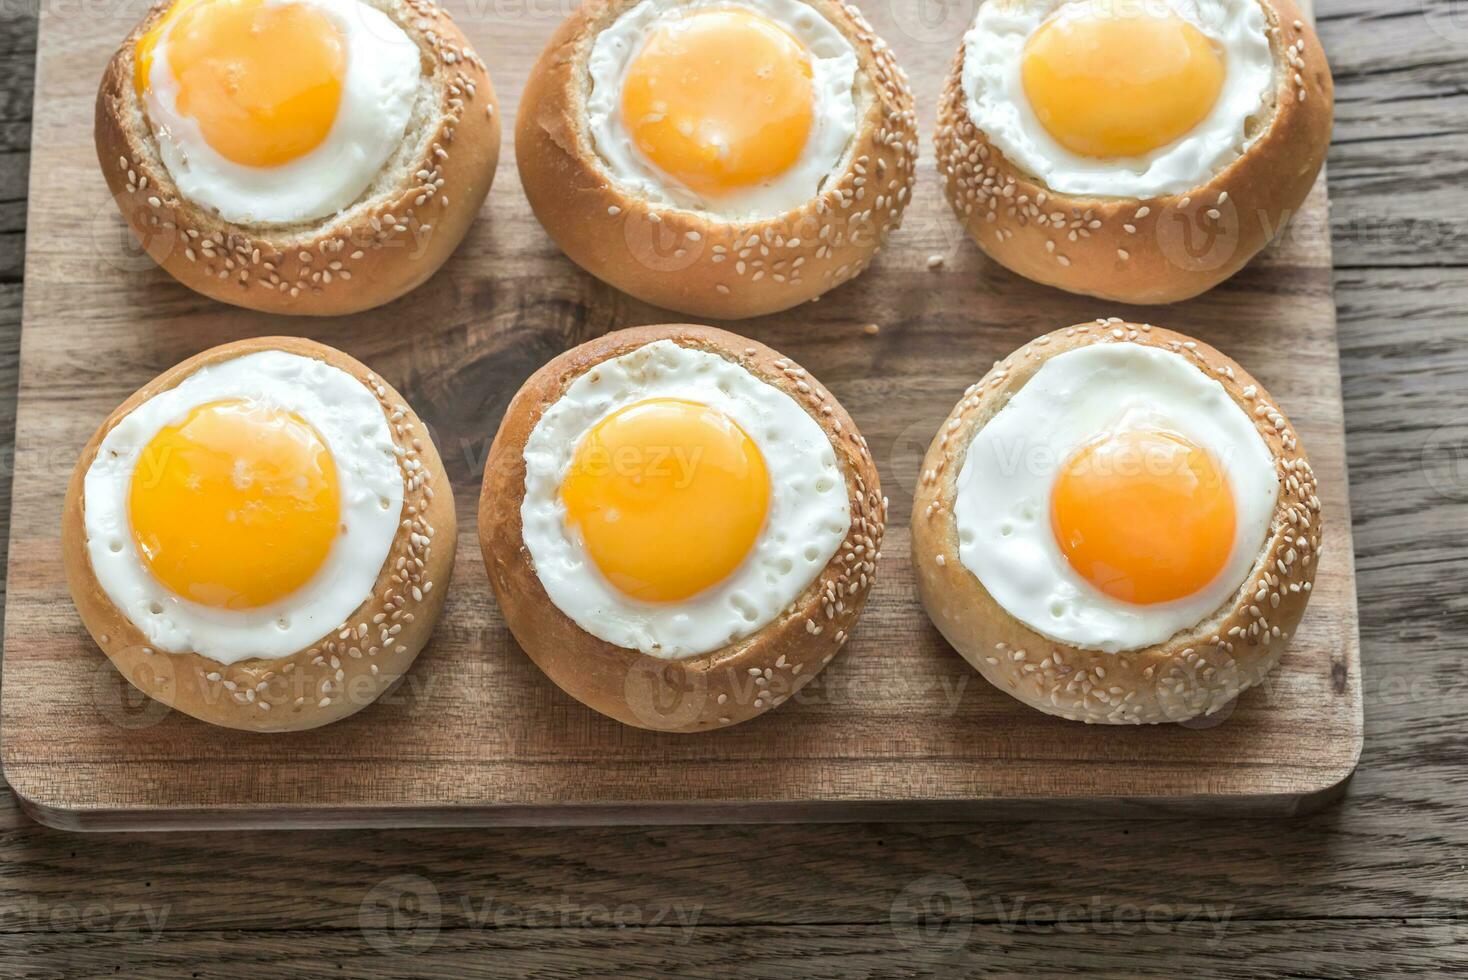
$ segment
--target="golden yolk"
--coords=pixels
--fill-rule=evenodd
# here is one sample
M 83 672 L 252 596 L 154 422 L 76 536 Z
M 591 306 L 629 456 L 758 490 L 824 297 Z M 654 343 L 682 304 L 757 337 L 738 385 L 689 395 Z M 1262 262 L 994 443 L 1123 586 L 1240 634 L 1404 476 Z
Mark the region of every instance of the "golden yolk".
M 560 490 L 570 524 L 577 528 L 595 565 L 618 590 L 633 598 L 651 602 L 671 602 L 694 595 L 730 576 L 752 550 L 765 522 L 770 492 L 768 472 L 759 448 L 735 421 L 707 406 L 677 399 L 653 399 L 622 408 L 595 425 L 579 445 Z
M 182 422 L 163 428 L 144 449 L 132 476 L 128 505 L 133 537 L 152 576 L 177 595 L 212 607 L 237 610 L 253 609 L 288 595 L 311 579 L 323 564 L 339 532 L 340 495 L 334 459 L 314 428 L 299 416 L 247 400 L 225 400 L 198 406 Z
M 1022 61 L 1022 81 L 1027 99 L 1043 126 L 1058 143 L 1076 154 L 1100 158 L 1142 156 L 1179 139 L 1209 115 L 1221 91 L 1225 75 L 1224 55 L 1200 30 L 1173 14 L 1138 11 L 1112 13 L 1091 10 L 1056 16 L 1041 26 L 1027 42 Z
M 324 13 L 302 4 L 268 3 L 263 0 L 179 0 L 156 26 L 139 40 L 135 53 L 135 84 L 140 95 L 147 92 L 155 53 L 165 34 L 168 66 L 178 87 L 177 111 L 196 120 L 207 144 L 228 160 L 248 167 L 272 167 L 297 159 L 321 144 L 332 128 L 340 104 L 347 59 L 345 37 Z
M 718 196 L 783 174 L 800 158 L 812 128 L 814 97 L 811 60 L 802 44 L 777 24 L 748 11 L 727 9 L 692 12 L 651 34 L 630 65 L 622 87 L 622 121 L 641 151 L 656 166 L 699 194 Z
M 1052 528 L 1060 548 L 1076 572 L 1108 596 L 1133 604 L 1163 603 L 1191 595 L 1208 585 L 1220 573 L 1234 545 L 1236 515 L 1232 492 L 1214 456 L 1175 433 L 1135 429 L 1113 434 L 1085 446 L 1063 466 L 1054 484 L 1051 503 Z

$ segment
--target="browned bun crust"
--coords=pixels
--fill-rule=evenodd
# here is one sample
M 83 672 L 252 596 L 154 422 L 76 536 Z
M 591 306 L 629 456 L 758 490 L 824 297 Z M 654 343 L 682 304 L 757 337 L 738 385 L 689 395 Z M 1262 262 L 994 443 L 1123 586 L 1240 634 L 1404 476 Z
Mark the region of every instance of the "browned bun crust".
M 63 560 L 71 594 L 87 630 L 121 673 L 144 693 L 195 718 L 228 728 L 267 732 L 303 730 L 337 721 L 369 705 L 405 673 L 427 641 L 443 607 L 454 559 L 456 535 L 452 494 L 443 465 L 426 427 L 396 391 L 354 358 L 332 348 L 301 338 L 267 337 L 226 344 L 196 355 L 155 378 L 120 405 L 99 428 L 83 451 L 68 486 L 62 525 Z M 83 481 L 104 436 L 136 407 L 205 366 L 262 350 L 280 350 L 324 361 L 356 377 L 377 396 L 399 448 L 404 481 L 404 518 L 371 593 L 345 623 L 294 655 L 273 659 L 250 659 L 226 665 L 192 652 L 173 654 L 150 648 L 142 632 L 116 607 L 97 581 L 86 547 Z
M 676 324 L 623 329 L 577 347 L 552 360 L 525 383 L 509 406 L 487 459 L 479 511 L 479 534 L 489 578 L 509 628 L 532 660 L 562 689 L 591 708 L 631 726 L 665 731 L 700 732 L 743 722 L 779 705 L 821 671 L 846 641 L 861 611 L 874 578 L 887 508 L 867 444 L 838 401 L 799 366 L 763 345 L 711 327 Z M 556 607 L 547 595 L 523 541 L 521 515 L 526 480 L 525 445 L 538 420 L 574 380 L 598 364 L 662 339 L 724 357 L 795 399 L 825 430 L 846 480 L 852 523 L 845 541 L 819 577 L 777 619 L 740 641 L 712 652 L 676 660 L 661 659 L 607 643 L 586 632 Z
M 238 224 L 181 197 L 161 158 L 133 83 L 135 42 L 165 14 L 172 0 L 163 0 L 130 33 L 107 65 L 97 97 L 94 138 L 102 171 L 122 213 L 145 250 L 177 281 L 216 300 L 265 312 L 325 316 L 357 312 L 389 302 L 426 281 L 454 251 L 475 218 L 493 180 L 501 145 L 498 106 L 485 66 L 448 15 L 428 0 L 361 0 L 385 12 L 419 47 L 428 94 L 422 97 L 401 148 L 358 202 L 340 214 L 292 225 Z
M 1079 325 L 1042 336 L 1009 355 L 964 394 L 927 452 L 913 507 L 912 548 L 920 595 L 931 619 L 951 644 L 992 684 L 1040 711 L 1087 723 L 1142 724 L 1183 721 L 1216 712 L 1243 691 L 1256 684 L 1276 665 L 1307 604 L 1321 546 L 1321 515 L 1314 474 L 1290 424 L 1269 394 L 1235 362 L 1208 346 L 1173 331 L 1111 319 Z M 1254 422 L 1275 460 L 1281 489 L 1269 535 L 1254 566 L 1238 592 L 1209 619 L 1157 646 L 1114 654 L 1058 643 L 1030 629 L 1002 608 L 960 560 L 953 510 L 957 478 L 972 439 L 1051 357 L 1089 344 L 1127 342 L 1178 352 L 1219 383 Z
M 1240 157 L 1206 183 L 1186 193 L 1142 200 L 1060 194 L 1014 164 L 971 122 L 961 80 L 965 52 L 961 46 L 941 100 L 936 138 L 937 157 L 950 204 L 971 237 L 990 257 L 1021 276 L 1065 290 L 1126 303 L 1162 304 L 1194 297 L 1231 277 L 1271 241 L 1302 204 L 1314 184 L 1328 149 L 1333 117 L 1333 80 L 1319 39 L 1292 0 L 1259 0 L 1269 23 L 1278 82 L 1264 132 Z
M 917 137 L 911 92 L 892 54 L 855 7 L 837 0 L 803 0 L 822 14 L 851 42 L 871 96 L 841 173 L 831 176 L 818 196 L 797 209 L 763 220 L 727 222 L 702 213 L 652 203 L 614 182 L 601 164 L 586 124 L 587 60 L 596 36 L 639 0 L 588 0 L 560 25 L 531 73 L 520 105 L 515 142 L 520 176 L 532 208 L 549 235 L 572 260 L 594 276 L 646 302 L 696 316 L 735 320 L 783 310 L 818 296 L 859 274 L 900 223 L 915 176 Z

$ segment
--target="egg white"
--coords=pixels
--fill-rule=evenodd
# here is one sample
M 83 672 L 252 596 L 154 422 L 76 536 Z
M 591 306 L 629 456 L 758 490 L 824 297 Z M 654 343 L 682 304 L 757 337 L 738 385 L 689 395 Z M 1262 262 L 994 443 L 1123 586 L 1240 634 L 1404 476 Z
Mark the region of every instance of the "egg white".
M 816 9 L 798 0 L 645 0 L 619 17 L 596 37 L 588 61 L 591 86 L 586 102 L 587 124 L 600 161 L 612 179 L 658 205 L 705 212 L 724 219 L 747 220 L 776 216 L 799 207 L 817 196 L 825 180 L 839 169 L 856 133 L 857 57 L 846 37 Z M 701 195 L 653 165 L 636 145 L 622 122 L 621 98 L 627 70 L 647 38 L 665 22 L 702 9 L 744 9 L 759 14 L 784 28 L 806 48 L 811 58 L 815 103 L 812 130 L 801 156 L 787 171 L 767 181 L 712 198 Z
M 528 471 L 521 511 L 524 541 L 551 602 L 583 630 L 611 644 L 665 659 L 683 658 L 715 650 L 751 634 L 773 621 L 815 580 L 845 539 L 851 524 L 845 480 L 823 429 L 794 399 L 723 357 L 662 339 L 602 363 L 575 380 L 534 426 L 523 453 Z M 709 406 L 735 421 L 757 445 L 764 459 L 771 483 L 767 520 L 749 556 L 727 579 L 679 603 L 650 603 L 630 598 L 609 583 L 589 557 L 577 531 L 569 526 L 559 488 L 585 435 L 602 419 L 626 406 L 657 398 L 683 399 Z
M 282 351 L 260 351 L 203 367 L 178 384 L 139 405 L 108 432 L 84 478 L 83 499 L 87 550 L 97 580 L 109 598 L 156 649 L 179 654 L 192 651 L 225 665 L 253 658 L 279 658 L 305 648 L 345 622 L 371 594 L 402 519 L 404 484 L 388 421 L 376 397 L 355 377 L 325 362 Z M 341 531 L 313 579 L 280 600 L 251 610 L 227 610 L 202 605 L 176 595 L 150 575 L 136 547 L 128 515 L 128 499 L 134 470 L 145 447 L 162 428 L 181 421 L 197 406 L 228 399 L 249 399 L 298 415 L 315 429 L 333 457 L 339 482 Z
M 1163 5 L 1194 26 L 1219 46 L 1225 59 L 1225 81 L 1211 113 L 1188 134 L 1141 157 L 1102 159 L 1075 154 L 1052 138 L 1028 102 L 1021 76 L 1024 48 L 1035 31 L 1064 5 L 1136 8 L 1142 0 L 984 0 L 971 29 L 965 34 L 962 81 L 971 120 L 1008 159 L 1059 193 L 1141 199 L 1183 193 L 1204 184 L 1244 152 L 1261 133 L 1249 131 L 1249 122 L 1266 112 L 1275 83 L 1274 61 L 1268 34 L 1268 22 L 1258 0 L 1145 0 L 1151 6 Z
M 1252 421 L 1219 384 L 1176 353 L 1132 343 L 1103 343 L 1068 351 L 1049 359 L 977 434 L 968 447 L 957 481 L 954 509 L 961 562 L 1009 614 L 1045 637 L 1083 648 L 1115 652 L 1155 645 L 1206 620 L 1234 596 L 1255 564 L 1271 524 L 1280 488 L 1274 459 Z M 1223 569 L 1209 585 L 1193 595 L 1167 603 L 1134 606 L 1104 594 L 1076 572 L 1061 551 L 1050 522 L 1051 493 L 1058 471 L 1079 449 L 1104 433 L 1146 427 L 1176 432 L 1212 454 L 1225 473 L 1236 507 L 1235 541 Z
M 346 42 L 346 70 L 339 107 L 333 125 L 323 142 L 303 156 L 274 167 L 250 167 L 228 160 L 208 145 L 197 122 L 177 109 L 178 85 L 168 64 L 170 26 L 156 47 L 144 103 L 162 159 L 183 198 L 213 210 L 227 221 L 250 224 L 288 224 L 319 219 L 346 209 L 367 190 L 404 138 L 423 81 L 418 47 L 384 12 L 357 0 L 269 0 L 268 6 L 301 4 L 319 11 L 341 30 Z

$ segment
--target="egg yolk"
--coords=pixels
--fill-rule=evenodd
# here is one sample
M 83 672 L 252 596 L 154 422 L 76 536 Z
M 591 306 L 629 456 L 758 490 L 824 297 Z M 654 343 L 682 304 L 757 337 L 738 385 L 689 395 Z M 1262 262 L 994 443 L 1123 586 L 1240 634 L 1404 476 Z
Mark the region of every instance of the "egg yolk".
M 1170 12 L 1135 10 L 1109 12 L 1106 5 L 1088 5 L 1052 18 L 1035 31 L 1025 47 L 1020 70 L 1027 100 L 1046 131 L 1065 148 L 1084 157 L 1108 158 L 1141 156 L 1180 139 L 1210 114 L 1224 85 L 1225 65 L 1222 53 L 1199 29 Z
M 332 128 L 341 99 L 347 59 L 345 35 L 322 11 L 303 4 L 262 0 L 181 0 L 138 42 L 135 52 L 135 85 L 140 95 L 148 92 L 154 57 L 166 34 L 167 63 L 177 87 L 177 110 L 196 121 L 206 143 L 224 158 L 244 166 L 266 169 L 304 156 L 323 142 Z
M 710 407 L 677 399 L 651 399 L 616 411 L 594 426 L 579 445 L 560 490 L 569 523 L 577 529 L 592 560 L 604 576 L 623 594 L 647 602 L 672 602 L 690 597 L 729 577 L 753 549 L 766 519 L 770 492 L 769 475 L 760 449 L 736 422 Z
M 1110 434 L 1085 446 L 1061 468 L 1053 487 L 1051 505 L 1052 528 L 1061 550 L 1075 571 L 1103 593 L 1127 603 L 1149 605 L 1183 598 L 1204 589 L 1221 571 L 1234 545 L 1236 514 L 1232 492 L 1215 457 L 1174 432 L 1139 430 Z
M 133 538 L 148 570 L 162 584 L 179 596 L 211 607 L 233 610 L 253 609 L 287 596 L 311 579 L 322 566 L 340 530 L 340 491 L 333 457 L 315 429 L 300 416 L 248 400 L 224 400 L 195 407 L 181 422 L 162 428 L 144 449 L 132 475 L 128 504 Z
M 811 60 L 803 45 L 779 25 L 745 10 L 724 9 L 691 12 L 652 32 L 630 64 L 623 83 L 621 109 L 624 126 L 648 161 L 696 192 L 714 197 L 768 180 L 787 171 L 801 156 L 812 128 L 814 97 Z

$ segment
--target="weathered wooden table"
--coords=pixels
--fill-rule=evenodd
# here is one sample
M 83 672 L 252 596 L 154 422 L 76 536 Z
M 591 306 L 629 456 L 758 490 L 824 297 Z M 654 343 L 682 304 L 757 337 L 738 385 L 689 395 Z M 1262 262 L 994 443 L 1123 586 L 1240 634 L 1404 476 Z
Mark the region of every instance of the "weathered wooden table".
M 1458 337 L 1468 278 L 1468 5 L 1458 0 L 1329 0 L 1319 19 L 1339 85 L 1331 193 L 1365 682 L 1367 745 L 1360 769 L 1339 806 L 1295 822 L 1186 821 L 807 826 L 69 836 L 31 825 L 0 788 L 0 974 L 7 976 L 509 976 L 678 975 L 807 977 L 1095 974 L 1129 976 L 1398 976 L 1436 969 L 1468 974 L 1468 674 L 1461 667 L 1468 602 L 1468 351 Z M 0 441 L 9 473 L 25 221 L 35 17 L 28 0 L 0 5 Z

